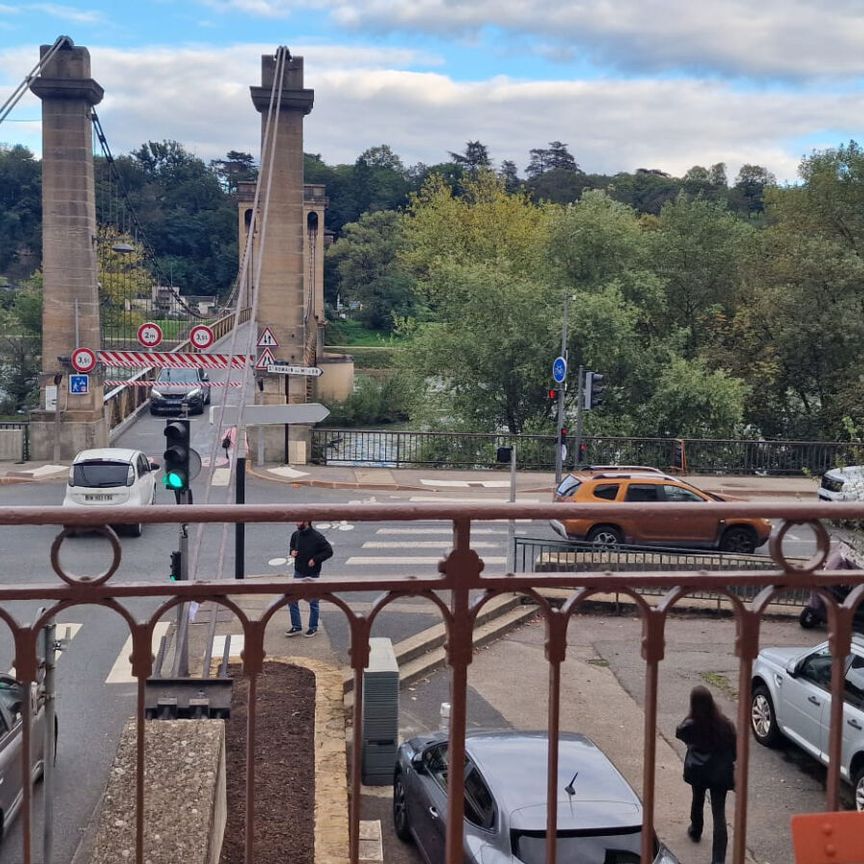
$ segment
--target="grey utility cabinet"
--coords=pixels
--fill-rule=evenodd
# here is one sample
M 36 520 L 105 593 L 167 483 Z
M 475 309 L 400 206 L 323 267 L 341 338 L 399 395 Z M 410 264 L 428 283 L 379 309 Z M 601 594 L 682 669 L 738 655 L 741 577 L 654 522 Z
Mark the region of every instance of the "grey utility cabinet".
M 370 661 L 363 675 L 363 713 L 361 779 L 365 785 L 388 785 L 392 783 L 398 742 L 399 670 L 391 640 L 386 638 L 370 638 Z

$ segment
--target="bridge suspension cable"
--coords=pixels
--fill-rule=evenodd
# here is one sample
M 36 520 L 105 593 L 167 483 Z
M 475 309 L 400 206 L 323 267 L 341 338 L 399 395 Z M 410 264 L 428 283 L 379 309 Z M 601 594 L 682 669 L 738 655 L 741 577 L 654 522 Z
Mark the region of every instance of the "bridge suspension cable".
M 74 47 L 74 43 L 69 36 L 59 36 L 51 47 L 33 68 L 3 104 L 0 108 L 0 123 L 2 123 L 28 90 L 31 83 L 41 72 L 59 50 L 65 47 Z

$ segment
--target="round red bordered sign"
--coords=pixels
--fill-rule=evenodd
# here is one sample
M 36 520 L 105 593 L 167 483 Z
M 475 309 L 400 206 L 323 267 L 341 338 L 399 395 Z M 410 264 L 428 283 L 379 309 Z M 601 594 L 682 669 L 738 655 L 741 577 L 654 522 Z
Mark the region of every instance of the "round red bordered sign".
M 74 350 L 71 355 L 71 364 L 76 371 L 81 374 L 86 374 L 90 372 L 95 368 L 97 361 L 96 355 L 91 349 L 84 347 L 79 347 Z
M 206 325 L 195 325 L 190 332 L 190 340 L 193 346 L 198 349 L 203 350 L 211 346 L 214 341 L 214 334 L 212 328 Z
M 161 328 L 158 324 L 151 322 L 146 322 L 139 326 L 137 333 L 137 338 L 140 344 L 148 348 L 152 348 L 157 346 L 163 341 L 163 332 Z

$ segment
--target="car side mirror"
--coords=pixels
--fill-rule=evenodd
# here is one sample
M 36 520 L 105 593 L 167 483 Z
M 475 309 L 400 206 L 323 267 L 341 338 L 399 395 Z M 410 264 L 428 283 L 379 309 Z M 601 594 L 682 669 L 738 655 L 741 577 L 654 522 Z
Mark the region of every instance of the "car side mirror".
M 418 774 L 425 775 L 427 772 L 426 766 L 424 761 L 422 753 L 416 753 L 411 760 L 411 766 Z
M 209 377 L 207 372 L 202 372 L 201 375 L 201 380 L 207 382 L 205 381 L 209 381 Z
M 160 464 L 150 459 L 149 463 L 149 467 L 150 471 L 157 471 L 161 468 Z
M 785 671 L 792 677 L 796 677 L 798 669 L 798 662 L 795 660 L 790 660 L 786 662 Z

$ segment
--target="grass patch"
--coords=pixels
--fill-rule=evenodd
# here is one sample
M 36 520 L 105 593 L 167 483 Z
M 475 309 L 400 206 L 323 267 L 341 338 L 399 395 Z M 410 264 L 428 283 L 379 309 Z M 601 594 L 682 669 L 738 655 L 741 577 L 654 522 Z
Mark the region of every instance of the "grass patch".
M 726 676 L 720 673 L 712 672 L 704 672 L 699 675 L 707 684 L 715 688 L 732 701 L 737 701 L 738 695 L 737 690 Z

